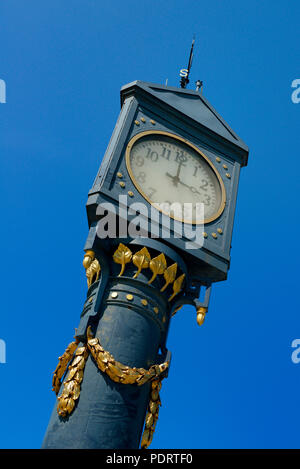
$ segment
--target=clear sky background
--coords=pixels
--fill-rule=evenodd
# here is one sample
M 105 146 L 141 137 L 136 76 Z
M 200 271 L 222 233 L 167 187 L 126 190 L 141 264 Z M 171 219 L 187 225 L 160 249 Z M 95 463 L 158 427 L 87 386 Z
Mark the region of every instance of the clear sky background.
M 86 280 L 82 263 L 84 243 L 88 233 L 85 203 L 120 110 L 119 92 L 122 85 L 137 79 L 157 83 L 179 86 L 179 69 L 186 67 L 192 36 L 197 35 L 190 88 L 198 78 L 204 80 L 204 95 L 250 148 L 249 166 L 242 169 L 232 245 L 232 261 L 228 281 L 214 285 L 209 311 L 204 326 L 198 327 L 194 309 L 185 307 L 173 319 L 167 345 L 173 354 L 172 367 L 161 391 L 162 407 L 151 448 L 300 448 L 299 364 L 291 362 L 292 341 L 300 337 L 299 302 L 299 143 L 300 104 L 291 102 L 292 81 L 300 77 L 299 27 L 300 5 L 298 1 L 226 0 L 105 1 L 95 0 L 0 1 L 0 79 L 5 80 L 7 88 L 6 103 L 0 104 L 1 238 L 1 301 L 0 338 L 6 342 L 7 362 L 0 365 L 0 448 L 40 448 L 55 400 L 51 387 L 52 372 L 58 359 L 74 336 L 86 293 Z

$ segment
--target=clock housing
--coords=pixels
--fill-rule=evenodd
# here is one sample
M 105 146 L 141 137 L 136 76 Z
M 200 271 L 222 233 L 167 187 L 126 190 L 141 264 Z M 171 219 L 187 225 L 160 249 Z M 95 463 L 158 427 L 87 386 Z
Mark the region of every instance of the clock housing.
M 171 220 L 171 238 L 164 239 L 165 244 L 177 250 L 185 259 L 189 267 L 191 280 L 208 285 L 215 281 L 226 280 L 230 262 L 230 251 L 240 169 L 248 163 L 248 148 L 200 93 L 195 91 L 137 81 L 124 86 L 121 90 L 121 110 L 118 120 L 87 201 L 87 213 L 90 226 L 95 226 L 98 220 L 97 208 L 100 203 L 109 202 L 118 208 L 120 195 L 128 195 L 129 202 L 142 202 L 151 205 L 155 202 L 138 181 L 129 158 L 133 147 L 146 138 L 161 141 L 162 136 L 177 144 L 179 148 L 186 148 L 191 155 L 191 162 L 194 162 L 195 154 L 209 170 L 219 185 L 216 207 L 206 219 L 203 228 L 203 246 L 198 249 L 186 250 L 186 239 L 176 236 L 175 219 Z M 175 181 L 175 166 L 170 165 L 167 170 L 160 165 L 151 175 L 152 180 L 160 176 L 160 172 L 168 173 L 164 180 Z M 192 178 L 186 177 L 182 183 L 198 190 Z M 169 217 L 160 223 L 170 223 Z M 99 240 L 100 244 L 105 245 L 105 240 Z M 172 159 L 176 159 L 175 149 Z M 88 239 L 86 249 L 90 248 Z

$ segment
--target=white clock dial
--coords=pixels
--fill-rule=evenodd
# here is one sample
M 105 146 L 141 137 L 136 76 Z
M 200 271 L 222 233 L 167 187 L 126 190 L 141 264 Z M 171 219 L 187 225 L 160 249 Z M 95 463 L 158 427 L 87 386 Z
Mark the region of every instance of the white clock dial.
M 188 223 L 200 223 L 196 203 L 204 203 L 204 222 L 211 221 L 219 216 L 225 206 L 225 192 L 222 180 L 206 156 L 192 145 L 175 136 L 162 132 L 156 132 L 146 132 L 133 138 L 127 149 L 126 161 L 130 176 L 140 193 L 155 206 L 159 203 L 163 211 L 172 217 Z M 182 205 L 187 204 L 178 217 L 178 211 L 172 211 L 171 205 L 175 203 Z

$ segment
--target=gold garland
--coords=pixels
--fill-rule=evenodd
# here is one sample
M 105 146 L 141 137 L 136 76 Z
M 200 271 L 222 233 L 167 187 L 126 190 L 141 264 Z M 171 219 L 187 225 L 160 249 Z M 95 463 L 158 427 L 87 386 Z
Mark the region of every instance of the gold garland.
M 141 442 L 142 448 L 147 448 L 150 444 L 152 440 L 155 427 L 158 417 L 159 406 L 161 405 L 158 393 L 161 387 L 162 374 L 169 366 L 169 360 L 159 365 L 153 365 L 147 370 L 143 368 L 129 367 L 115 360 L 111 354 L 103 349 L 98 338 L 92 336 L 90 325 L 87 330 L 87 341 L 86 345 L 79 347 L 77 341 L 71 343 L 61 357 L 54 373 L 52 385 L 52 389 L 58 394 L 61 384 L 61 379 L 67 368 L 68 364 L 75 352 L 75 356 L 69 366 L 68 374 L 63 384 L 63 390 L 61 394 L 58 398 L 57 412 L 61 417 L 65 417 L 73 412 L 76 402 L 80 398 L 81 384 L 83 378 L 85 365 L 90 352 L 100 370 L 105 373 L 115 382 L 126 384 L 135 384 L 139 386 L 151 381 L 151 391 L 149 404 L 145 422 L 145 427 Z
M 150 444 L 151 444 L 157 421 L 158 420 L 159 406 L 161 406 L 161 400 L 160 402 L 159 392 L 161 388 L 161 380 L 159 379 L 152 381 L 152 386 L 148 408 L 145 420 L 145 426 L 141 441 L 141 449 L 147 449 Z
M 73 360 L 69 367 L 69 371 L 67 376 L 64 382 L 64 387 L 60 397 L 58 397 L 58 401 L 57 411 L 60 416 L 65 417 L 73 412 L 75 405 L 75 401 L 79 398 L 81 389 L 81 383 L 83 379 L 83 375 L 86 362 L 89 354 L 87 346 L 82 346 L 77 349 Z
M 87 342 L 87 346 L 99 369 L 107 374 L 114 382 L 118 382 L 124 384 L 136 384 L 140 386 L 147 382 L 158 378 L 169 366 L 169 362 L 165 362 L 159 365 L 152 365 L 147 371 L 143 368 L 129 367 L 115 360 L 111 354 L 103 349 L 98 338 L 94 338 L 89 327 L 87 333 L 88 340 Z
M 78 346 L 79 341 L 75 341 L 69 344 L 63 355 L 59 357 L 59 361 L 57 366 L 53 374 L 52 385 L 52 389 L 57 395 L 59 391 L 61 386 L 61 379 L 65 372 L 70 361 Z

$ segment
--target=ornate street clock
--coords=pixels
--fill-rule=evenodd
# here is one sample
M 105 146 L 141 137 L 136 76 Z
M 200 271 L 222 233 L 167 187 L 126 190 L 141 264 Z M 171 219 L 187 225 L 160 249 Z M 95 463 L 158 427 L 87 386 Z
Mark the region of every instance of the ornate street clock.
M 195 305 L 198 324 L 202 325 L 207 311 L 212 283 L 226 279 L 230 263 L 230 249 L 240 168 L 247 164 L 248 148 L 199 92 L 137 81 L 121 88 L 121 112 L 98 173 L 88 196 L 87 209 L 89 232 L 85 246 L 84 264 L 88 285 L 87 296 L 74 340 L 60 358 L 53 379 L 53 388 L 58 397 L 43 444 L 43 448 L 127 448 L 148 447 L 152 439 L 158 416 L 160 386 L 170 367 L 170 353 L 166 347 L 168 330 L 172 316 L 185 304 Z M 206 292 L 203 301 L 198 300 L 202 289 Z M 189 247 L 195 233 L 198 237 L 196 242 Z M 136 231 L 129 228 L 136 225 Z

